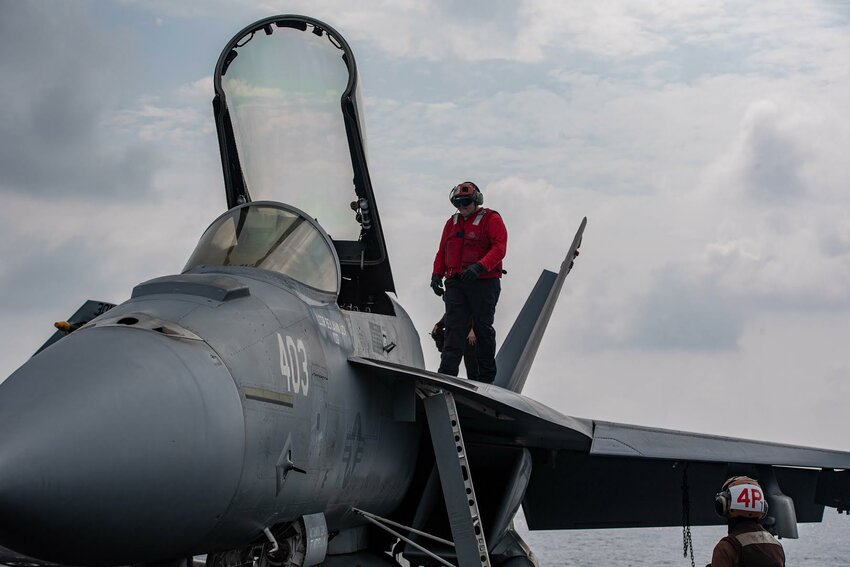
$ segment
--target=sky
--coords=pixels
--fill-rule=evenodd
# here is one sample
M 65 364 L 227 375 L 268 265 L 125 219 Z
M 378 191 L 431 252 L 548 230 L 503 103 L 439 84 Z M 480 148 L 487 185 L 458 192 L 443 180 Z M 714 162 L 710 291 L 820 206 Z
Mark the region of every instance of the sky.
M 850 116 L 850 5 L 835 1 L 547 1 L 248 2 L 134 0 L 60 3 L 0 1 L 0 381 L 14 371 L 86 299 L 122 302 L 137 283 L 161 275 L 179 273 L 204 230 L 226 207 L 212 108 L 212 73 L 221 49 L 242 27 L 271 14 L 300 13 L 324 20 L 349 40 L 360 72 L 372 180 L 386 235 L 398 294 L 420 331 L 428 368 L 435 369 L 439 358 L 427 334 L 443 307 L 429 289 L 431 268 L 443 222 L 453 212 L 446 193 L 458 182 L 471 178 L 483 189 L 485 204 L 501 212 L 510 235 L 495 329 L 503 339 L 542 269 L 557 270 L 583 216 L 589 218 L 580 257 L 568 278 L 523 392 L 570 416 L 850 450 L 850 348 L 850 190 Z

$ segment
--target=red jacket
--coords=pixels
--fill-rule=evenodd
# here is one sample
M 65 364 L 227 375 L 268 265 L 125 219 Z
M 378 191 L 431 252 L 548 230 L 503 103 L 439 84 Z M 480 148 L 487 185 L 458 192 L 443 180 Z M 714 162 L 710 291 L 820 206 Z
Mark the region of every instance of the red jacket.
M 480 263 L 486 270 L 479 278 L 502 278 L 502 260 L 505 256 L 507 243 L 507 231 L 499 213 L 491 209 L 479 208 L 465 220 L 458 212 L 449 218 L 444 227 L 439 247 L 434 261 L 433 274 L 450 278 L 463 272 L 465 268 L 475 263 Z

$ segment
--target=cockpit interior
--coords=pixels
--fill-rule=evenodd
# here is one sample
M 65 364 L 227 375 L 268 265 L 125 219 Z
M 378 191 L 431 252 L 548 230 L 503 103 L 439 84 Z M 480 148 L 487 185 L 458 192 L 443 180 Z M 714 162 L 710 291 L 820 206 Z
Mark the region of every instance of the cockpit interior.
M 271 202 L 255 202 L 233 208 L 213 222 L 202 237 L 183 271 L 202 266 L 231 266 L 260 268 L 287 276 L 302 284 L 318 291 L 338 296 L 340 287 L 340 278 L 339 262 L 330 239 L 315 221 L 293 207 Z

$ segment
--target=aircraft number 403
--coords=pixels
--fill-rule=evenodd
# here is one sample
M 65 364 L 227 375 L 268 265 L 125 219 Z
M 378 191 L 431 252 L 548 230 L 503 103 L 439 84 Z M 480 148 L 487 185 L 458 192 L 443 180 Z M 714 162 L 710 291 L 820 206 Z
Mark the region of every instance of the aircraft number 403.
M 279 351 L 280 370 L 282 375 L 286 378 L 288 390 L 297 394 L 308 395 L 309 383 L 308 356 L 305 345 L 301 339 L 294 339 L 289 335 L 284 336 L 277 332 Z

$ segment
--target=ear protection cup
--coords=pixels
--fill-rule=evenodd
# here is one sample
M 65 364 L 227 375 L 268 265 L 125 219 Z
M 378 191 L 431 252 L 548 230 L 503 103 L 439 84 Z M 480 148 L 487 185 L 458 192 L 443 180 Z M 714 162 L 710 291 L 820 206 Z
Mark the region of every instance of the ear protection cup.
M 722 491 L 724 492 L 717 493 L 715 497 L 714 504 L 715 511 L 719 516 L 724 517 L 728 517 L 729 511 L 729 495 L 728 491 Z
M 475 204 L 479 206 L 483 205 L 484 199 L 483 194 L 475 183 L 470 181 L 466 181 L 465 183 L 471 185 L 474 189 L 474 194 L 473 196 L 475 200 Z

